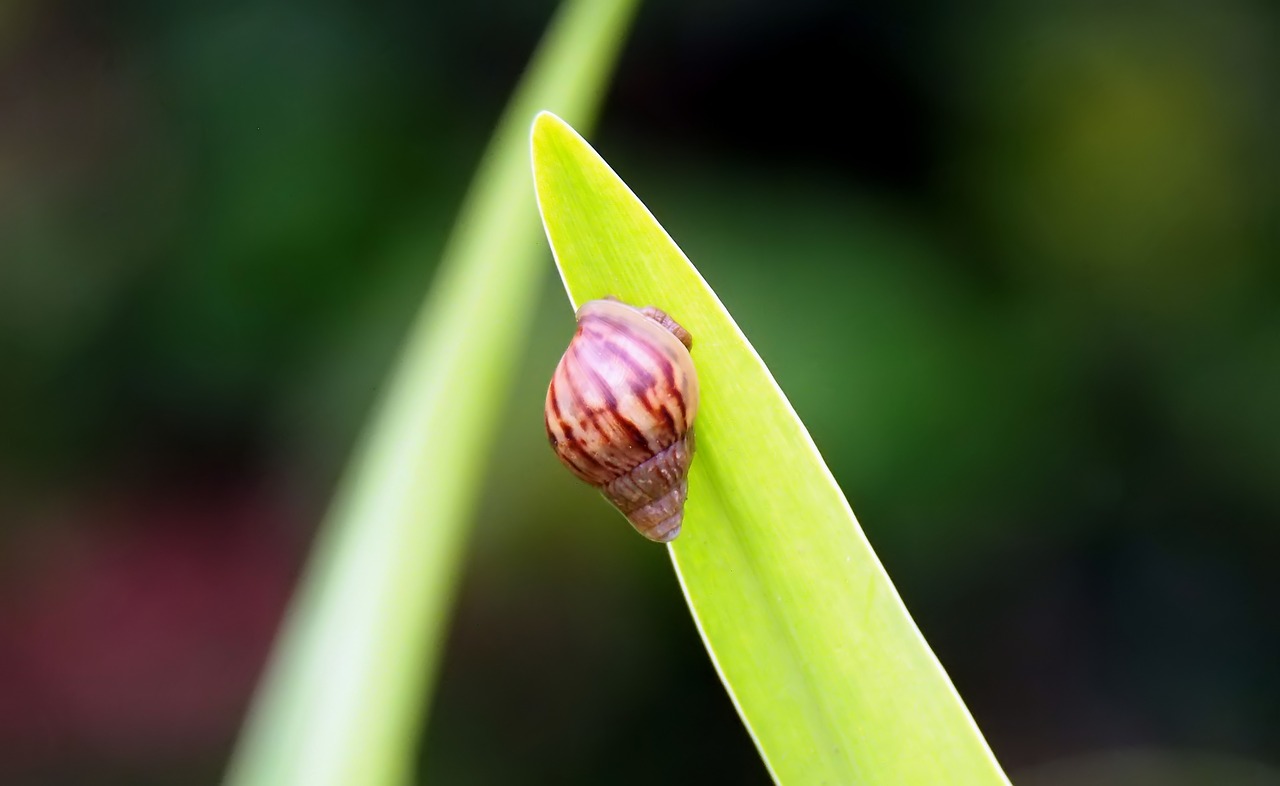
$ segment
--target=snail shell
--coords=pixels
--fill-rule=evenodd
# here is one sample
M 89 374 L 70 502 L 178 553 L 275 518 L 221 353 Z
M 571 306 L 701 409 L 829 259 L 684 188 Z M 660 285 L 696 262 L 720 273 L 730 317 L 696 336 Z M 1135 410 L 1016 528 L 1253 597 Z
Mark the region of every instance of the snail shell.
M 698 382 L 690 352 L 692 336 L 664 312 L 651 306 L 639 309 L 610 298 L 586 302 L 577 312 L 578 327 L 551 380 L 544 409 L 548 440 L 560 459 L 576 476 L 600 489 L 644 537 L 657 542 L 669 542 L 679 535 L 687 492 L 687 474 L 694 452 L 693 422 L 698 408 Z

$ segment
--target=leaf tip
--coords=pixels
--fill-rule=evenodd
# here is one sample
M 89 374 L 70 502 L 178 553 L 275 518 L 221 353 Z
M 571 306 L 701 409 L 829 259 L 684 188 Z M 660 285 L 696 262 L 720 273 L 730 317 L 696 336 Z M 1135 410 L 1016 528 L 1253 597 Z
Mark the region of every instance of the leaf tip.
M 562 151 L 576 148 L 583 148 L 595 153 L 583 136 L 567 122 L 552 112 L 544 110 L 538 113 L 533 120 L 530 139 L 535 172 L 539 169 L 539 160 L 555 154 L 553 151 Z
M 548 110 L 541 110 L 535 116 L 531 125 L 531 139 L 536 140 L 547 135 L 557 128 L 569 128 L 568 123 L 554 113 Z

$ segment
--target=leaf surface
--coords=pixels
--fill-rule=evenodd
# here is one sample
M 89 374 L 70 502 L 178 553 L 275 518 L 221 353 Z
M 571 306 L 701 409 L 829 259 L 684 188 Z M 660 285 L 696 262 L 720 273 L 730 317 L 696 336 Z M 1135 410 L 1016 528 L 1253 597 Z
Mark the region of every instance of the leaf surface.
M 952 684 L 909 615 L 804 426 L 756 352 L 706 282 L 639 199 L 582 138 L 560 118 L 544 112 L 535 119 L 532 134 L 534 177 L 543 223 L 572 304 L 612 294 L 633 305 L 658 305 L 692 332 L 701 390 L 696 451 L 682 535 L 669 547 L 678 576 L 707 649 L 774 778 L 781 783 L 876 784 L 893 785 L 1004 784 L 1008 782 Z

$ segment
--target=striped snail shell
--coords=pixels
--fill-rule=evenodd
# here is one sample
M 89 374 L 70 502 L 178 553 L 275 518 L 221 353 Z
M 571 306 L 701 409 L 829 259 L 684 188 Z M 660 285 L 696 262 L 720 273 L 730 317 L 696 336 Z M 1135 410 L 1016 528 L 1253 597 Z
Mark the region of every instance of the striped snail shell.
M 680 532 L 687 493 L 687 474 L 694 452 L 693 422 L 698 408 L 698 383 L 691 355 L 692 336 L 664 312 L 652 306 L 636 308 L 611 298 L 586 302 L 577 312 L 577 329 L 552 378 L 546 398 L 545 419 L 549 441 L 559 458 L 576 476 L 601 490 L 605 497 L 625 515 L 639 533 L 656 542 L 671 542 Z

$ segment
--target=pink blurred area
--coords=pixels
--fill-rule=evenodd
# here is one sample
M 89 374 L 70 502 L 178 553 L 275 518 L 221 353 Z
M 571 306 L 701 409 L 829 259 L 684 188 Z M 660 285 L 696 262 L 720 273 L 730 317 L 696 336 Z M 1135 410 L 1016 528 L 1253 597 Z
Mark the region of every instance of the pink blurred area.
M 58 773 L 60 763 L 113 762 L 125 770 L 145 762 L 218 760 L 231 740 L 284 609 L 298 558 L 298 542 L 285 534 L 296 518 L 278 501 L 256 490 L 232 486 L 179 495 L 168 489 L 131 489 L 87 499 L 33 516 L 4 551 L 0 611 L 0 774 L 20 778 L 28 772 Z

